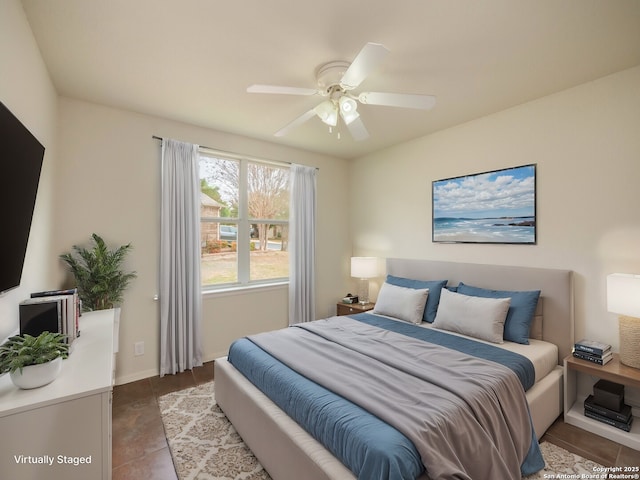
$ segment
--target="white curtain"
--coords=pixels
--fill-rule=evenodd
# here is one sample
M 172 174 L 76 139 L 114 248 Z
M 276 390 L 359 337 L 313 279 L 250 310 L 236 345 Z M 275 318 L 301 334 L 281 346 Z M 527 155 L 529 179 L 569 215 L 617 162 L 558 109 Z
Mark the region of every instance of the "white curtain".
M 316 233 L 315 229 L 316 219 L 316 168 L 293 164 L 291 168 L 290 187 L 290 245 L 289 300 L 289 324 L 311 321 L 315 320 L 315 241 Z
M 200 191 L 198 146 L 169 139 L 164 139 L 162 145 L 162 169 L 160 267 L 160 324 L 161 328 L 160 351 L 160 375 L 173 374 L 202 365 L 201 328 L 200 229 Z

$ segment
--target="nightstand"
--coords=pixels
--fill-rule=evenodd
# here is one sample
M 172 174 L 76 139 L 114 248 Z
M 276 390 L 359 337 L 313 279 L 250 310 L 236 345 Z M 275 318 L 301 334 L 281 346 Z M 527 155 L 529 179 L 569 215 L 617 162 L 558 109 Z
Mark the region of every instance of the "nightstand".
M 364 305 L 358 303 L 354 304 L 337 303 L 337 316 L 346 315 L 351 315 L 364 312 L 369 311 L 373 309 L 375 305 L 374 303 L 368 303 Z
M 564 422 L 573 425 L 640 451 L 640 419 L 635 419 L 630 432 L 625 431 L 584 416 L 584 399 L 592 392 L 579 391 L 578 385 L 582 383 L 578 381 L 579 375 L 587 375 L 640 389 L 640 369 L 633 368 L 620 363 L 618 354 L 614 353 L 612 360 L 603 366 L 584 360 L 576 358 L 569 354 L 564 360 Z

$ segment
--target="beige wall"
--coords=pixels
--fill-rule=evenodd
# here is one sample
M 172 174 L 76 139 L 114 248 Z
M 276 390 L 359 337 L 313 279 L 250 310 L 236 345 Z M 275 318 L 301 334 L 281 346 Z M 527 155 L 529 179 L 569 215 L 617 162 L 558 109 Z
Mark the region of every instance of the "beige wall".
M 575 277 L 576 337 L 586 336 L 618 345 L 618 328 L 615 316 L 606 312 L 606 275 L 617 271 L 640 273 L 640 214 L 638 190 L 640 183 L 640 66 L 553 95 L 358 159 L 351 164 L 350 189 L 352 228 L 354 253 L 379 256 L 521 265 L 574 270 Z M 531 163 L 537 163 L 538 241 L 536 246 L 498 245 L 436 244 L 431 242 L 431 182 L 435 180 Z
M 57 97 L 18 0 L 0 1 L 0 98 L 45 145 L 46 151 L 22 286 L 0 298 L 0 339 L 18 329 L 17 304 L 32 291 L 60 286 L 65 273 L 57 256 L 97 232 L 113 245 L 132 242 L 135 247 L 127 265 L 139 274 L 126 296 L 123 310 L 117 376 L 120 383 L 158 373 L 158 306 L 152 297 L 157 293 L 160 145 L 151 135 L 171 137 L 244 154 L 317 166 L 319 170 L 318 298 L 316 312 L 319 318 L 335 313 L 335 300 L 356 285 L 349 281 L 349 257 L 353 254 L 523 265 L 570 269 L 576 272 L 576 337 L 589 336 L 618 345 L 616 317 L 606 312 L 605 276 L 614 271 L 640 273 L 640 212 L 636 193 L 640 178 L 640 66 L 620 73 L 349 162 L 158 118 Z M 492 245 L 444 245 L 431 243 L 431 184 L 433 180 L 530 163 L 538 164 L 538 244 L 534 246 Z M 204 297 L 204 347 L 207 360 L 224 353 L 231 340 L 248 333 L 285 326 L 287 318 L 287 289 L 275 288 L 244 293 Z M 144 340 L 147 352 L 142 357 L 133 357 L 133 343 Z
M 347 279 L 343 268 L 351 254 L 347 211 L 343 208 L 347 201 L 347 162 L 341 160 L 153 117 L 65 98 L 60 98 L 59 141 L 60 160 L 56 175 L 57 211 L 54 249 L 57 254 L 70 250 L 71 245 L 87 243 L 92 232 L 99 233 L 112 247 L 131 242 L 134 248 L 126 266 L 139 274 L 124 299 L 120 331 L 120 352 L 117 358 L 117 382 L 122 383 L 157 374 L 159 354 L 159 303 L 153 300 L 158 285 L 160 144 L 152 135 L 175 138 L 241 154 L 319 167 L 318 180 L 318 280 L 317 315 L 323 317 L 335 311 L 335 302 L 343 293 Z M 239 294 L 207 295 L 203 300 L 204 319 L 203 332 L 204 354 L 207 361 L 225 353 L 231 341 L 242 335 L 287 326 L 287 287 L 279 287 Z M 145 355 L 134 357 L 133 344 L 139 341 L 145 341 Z M 62 281 L 64 269 L 60 265 L 58 281 Z
M 56 161 L 57 96 L 42 60 L 19 0 L 1 0 L 0 8 L 0 99 L 46 148 L 22 278 L 21 286 L 0 297 L 0 341 L 18 330 L 18 303 L 29 296 L 30 292 L 48 288 L 51 284 L 52 269 L 56 262 L 52 256 L 50 238 L 52 230 L 53 198 L 53 174 Z M 10 160 L 0 157 L 0 162 Z M 2 234 L 11 234 L 3 231 Z M 1 208 L 11 207 L 6 205 Z

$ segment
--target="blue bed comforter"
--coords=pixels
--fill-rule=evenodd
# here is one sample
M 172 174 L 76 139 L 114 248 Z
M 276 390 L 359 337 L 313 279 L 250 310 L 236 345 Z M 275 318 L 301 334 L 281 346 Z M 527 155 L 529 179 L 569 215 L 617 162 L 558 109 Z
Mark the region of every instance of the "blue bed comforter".
M 353 403 L 306 378 L 277 360 L 249 339 L 240 339 L 231 346 L 229 353 L 229 361 L 283 410 L 346 465 L 361 480 L 389 479 L 400 480 L 416 478 L 425 471 L 420 455 L 411 441 L 393 427 Z M 351 317 L 364 323 L 422 340 L 441 345 L 474 356 L 498 362 L 513 369 L 526 390 L 533 382 L 534 375 L 532 363 L 524 357 L 495 347 L 430 329 L 426 329 L 368 314 L 362 314 Z M 523 475 L 539 470 L 544 464 L 533 432 L 530 451 L 521 467 Z

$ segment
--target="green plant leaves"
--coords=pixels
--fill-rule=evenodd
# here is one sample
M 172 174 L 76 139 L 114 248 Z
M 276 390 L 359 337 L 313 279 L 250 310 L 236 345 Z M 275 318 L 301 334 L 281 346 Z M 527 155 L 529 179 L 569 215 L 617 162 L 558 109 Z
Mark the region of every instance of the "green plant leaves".
M 65 343 L 66 336 L 62 334 L 45 331 L 36 337 L 27 334 L 10 337 L 4 344 L 0 345 L 0 374 L 8 372 L 12 373 L 18 370 L 22 371 L 23 367 L 32 365 L 36 365 L 46 363 L 59 357 L 68 358 L 69 345 Z
M 73 249 L 74 253 L 65 253 L 59 257 L 67 264 L 76 281 L 78 292 L 83 304 L 83 310 L 98 310 L 112 308 L 121 302 L 125 291 L 130 282 L 137 277 L 136 272 L 123 272 L 122 265 L 127 254 L 132 248 L 131 244 L 126 244 L 114 250 L 110 250 L 102 238 L 93 232 L 92 237 L 94 247 L 90 249 L 74 245 Z

